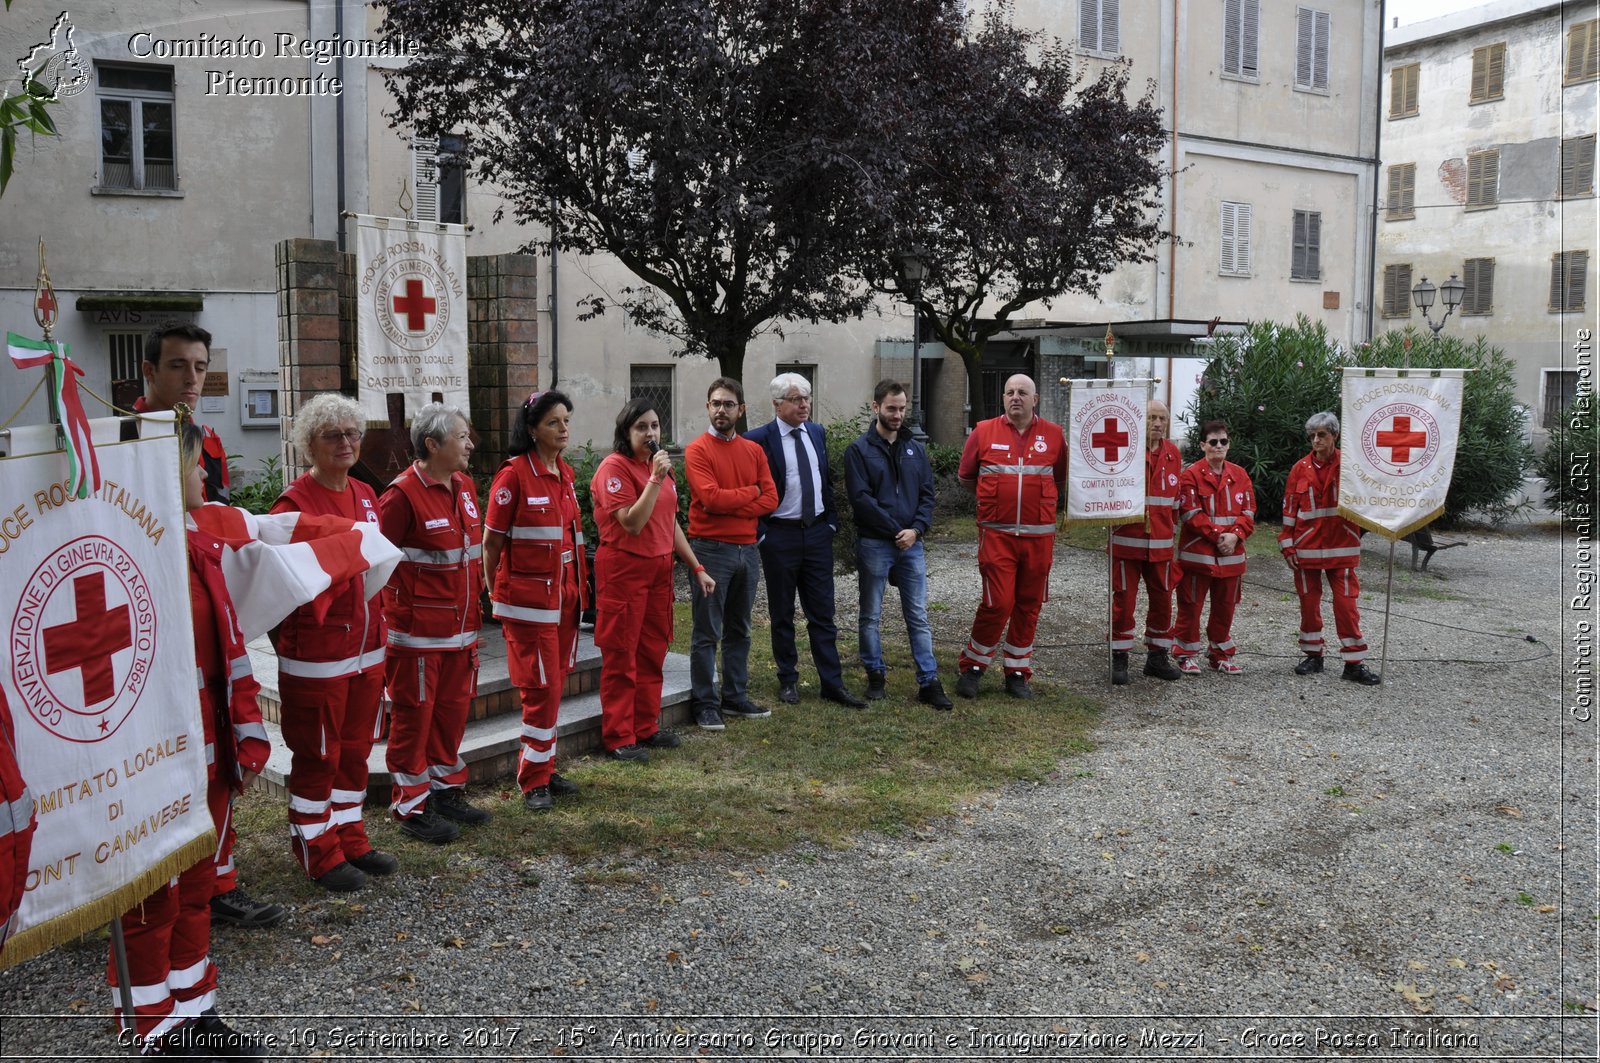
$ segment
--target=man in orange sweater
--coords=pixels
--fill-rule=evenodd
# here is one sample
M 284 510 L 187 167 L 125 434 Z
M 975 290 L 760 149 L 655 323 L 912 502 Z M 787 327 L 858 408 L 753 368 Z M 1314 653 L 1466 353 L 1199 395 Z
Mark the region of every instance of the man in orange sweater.
M 701 566 L 715 581 L 715 589 L 707 595 L 692 583 L 691 697 L 698 727 L 705 730 L 724 730 L 724 715 L 754 718 L 770 716 L 770 710 L 748 701 L 748 659 L 751 637 L 750 618 L 761 568 L 756 535 L 758 519 L 777 508 L 777 492 L 763 447 L 739 436 L 736 426 L 745 409 L 742 384 L 729 378 L 717 378 L 708 389 L 707 410 L 711 427 L 685 447 L 684 466 L 691 494 L 688 539 Z M 716 683 L 717 645 L 723 649 L 720 695 Z

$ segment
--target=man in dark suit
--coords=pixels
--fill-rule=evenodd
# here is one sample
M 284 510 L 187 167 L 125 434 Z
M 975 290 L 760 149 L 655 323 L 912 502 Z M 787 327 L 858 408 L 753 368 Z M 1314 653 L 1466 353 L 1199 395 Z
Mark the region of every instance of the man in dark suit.
M 766 453 L 778 494 L 778 508 L 760 521 L 760 553 L 766 582 L 773 654 L 778 668 L 779 700 L 789 705 L 798 702 L 798 658 L 795 642 L 794 610 L 797 591 L 806 620 L 812 656 L 818 672 L 822 698 L 853 708 L 865 708 L 865 702 L 845 688 L 836 641 L 832 542 L 838 526 L 824 430 L 810 421 L 811 385 L 805 378 L 792 372 L 775 377 L 770 386 L 776 419 L 747 433 Z

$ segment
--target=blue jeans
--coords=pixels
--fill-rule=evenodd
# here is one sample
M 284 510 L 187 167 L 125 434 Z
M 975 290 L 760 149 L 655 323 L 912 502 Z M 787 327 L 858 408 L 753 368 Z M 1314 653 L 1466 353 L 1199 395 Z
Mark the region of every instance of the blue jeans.
M 721 702 L 744 702 L 748 691 L 748 658 L 751 641 L 751 614 L 760 572 L 759 550 L 755 544 L 734 544 L 712 539 L 696 538 L 688 540 L 697 558 L 717 585 L 710 596 L 700 593 L 698 582 L 692 579 L 691 703 L 696 710 L 718 707 Z M 717 651 L 720 643 L 722 654 L 721 696 L 717 688 Z
M 885 590 L 891 571 L 899 590 L 902 611 L 908 632 L 919 688 L 937 679 L 937 664 L 934 655 L 931 628 L 928 620 L 925 554 L 921 541 L 903 551 L 890 540 L 859 538 L 856 544 L 856 558 L 859 577 L 859 610 L 858 633 L 860 659 L 868 673 L 885 672 L 879 627 Z

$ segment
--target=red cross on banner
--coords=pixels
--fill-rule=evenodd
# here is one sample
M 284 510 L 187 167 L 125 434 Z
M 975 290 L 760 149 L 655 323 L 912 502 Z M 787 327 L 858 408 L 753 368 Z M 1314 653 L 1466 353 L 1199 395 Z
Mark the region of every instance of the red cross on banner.
M 423 281 L 418 278 L 408 278 L 405 282 L 405 296 L 394 296 L 392 301 L 394 313 L 405 316 L 405 326 L 408 331 L 419 332 L 426 330 L 428 316 L 436 313 L 437 304 L 435 299 L 427 296 Z
M 1412 428 L 1411 418 L 1403 415 L 1394 416 L 1392 431 L 1378 431 L 1375 438 L 1377 446 L 1390 449 L 1392 462 L 1396 464 L 1404 464 L 1410 461 L 1412 449 L 1421 449 L 1427 447 L 1427 431 Z
M 1091 445 L 1103 452 L 1104 460 L 1109 463 L 1117 462 L 1122 448 L 1128 446 L 1130 441 L 1127 432 L 1120 430 L 1119 420 L 1114 417 L 1107 417 L 1103 423 L 1101 430 L 1091 435 Z
M 132 627 L 129 607 L 126 603 L 111 610 L 106 607 L 105 573 L 98 571 L 74 578 L 73 585 L 76 613 L 76 620 L 46 628 L 44 634 L 46 669 L 51 674 L 78 669 L 82 672 L 84 706 L 89 707 L 110 699 L 116 694 L 112 659 L 115 654 L 132 646 Z

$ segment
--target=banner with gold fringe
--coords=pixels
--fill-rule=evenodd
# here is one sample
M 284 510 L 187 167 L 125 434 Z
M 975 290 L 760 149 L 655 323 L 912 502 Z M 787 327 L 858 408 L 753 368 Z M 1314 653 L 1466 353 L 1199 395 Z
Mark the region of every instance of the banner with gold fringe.
M 1435 368 L 1423 369 L 1345 367 L 1343 374 L 1339 515 L 1394 542 L 1442 515 L 1453 473 L 1464 392 L 1464 369 Z
M 1068 379 L 1068 420 L 1064 428 L 1070 451 L 1065 516 L 1070 523 L 1086 525 L 1121 525 L 1142 520 L 1145 514 L 1146 488 L 1145 480 L 1146 412 L 1153 381 L 1146 379 Z

